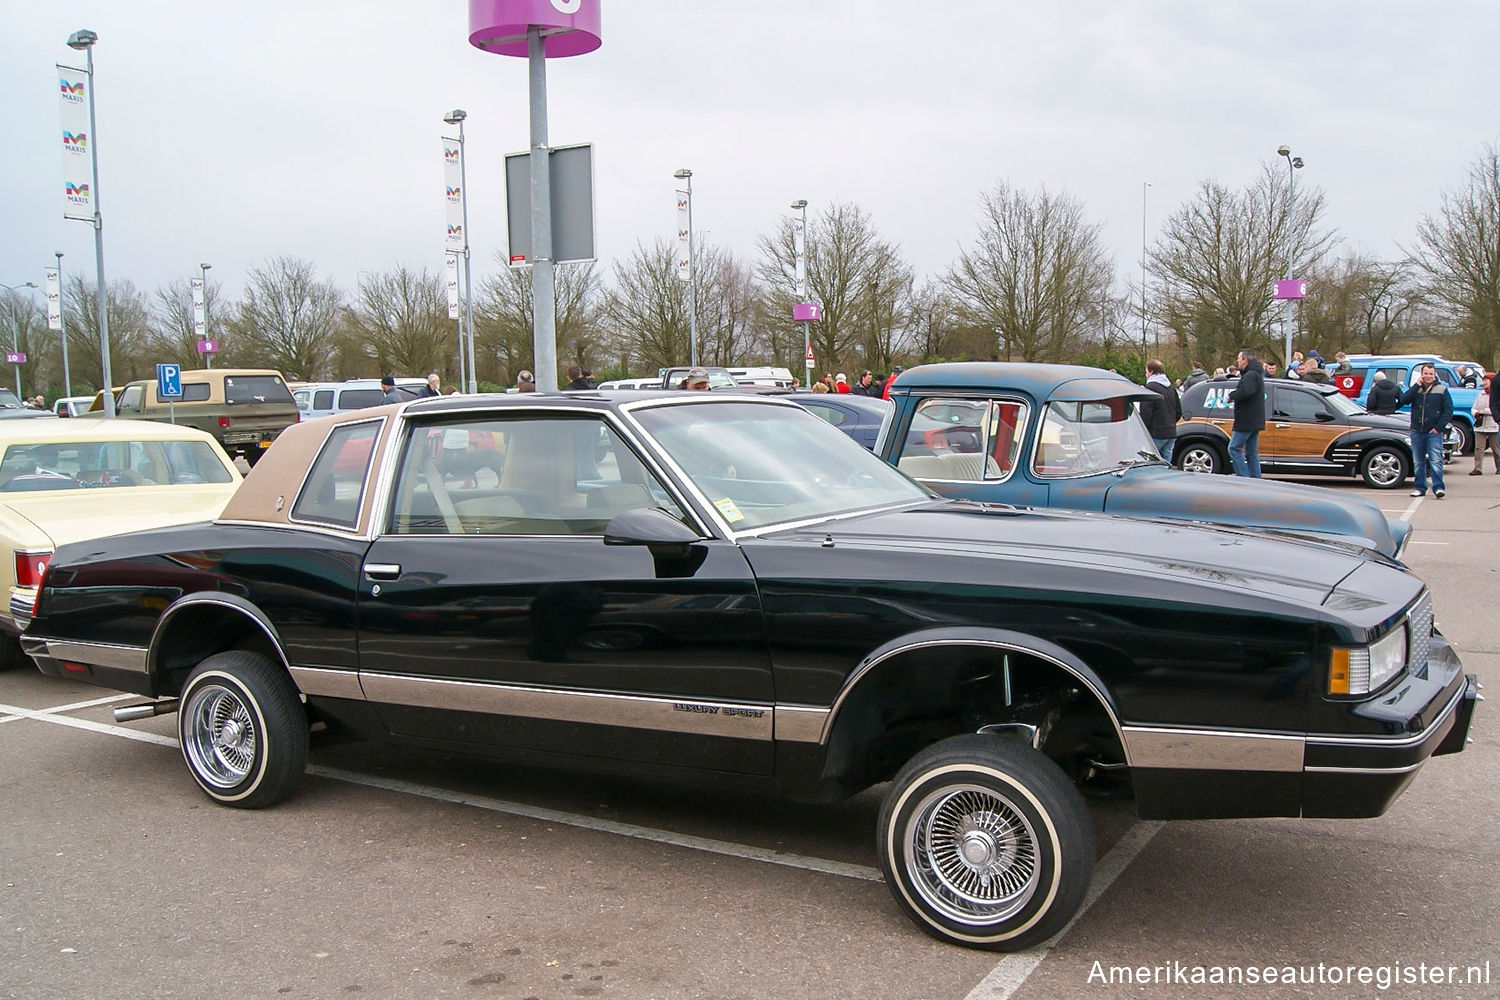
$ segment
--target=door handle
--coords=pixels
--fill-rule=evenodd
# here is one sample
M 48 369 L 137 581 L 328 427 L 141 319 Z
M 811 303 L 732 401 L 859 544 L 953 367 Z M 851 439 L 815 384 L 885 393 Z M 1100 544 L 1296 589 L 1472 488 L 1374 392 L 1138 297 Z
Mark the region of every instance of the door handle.
M 1284 423 L 1275 423 L 1273 426 L 1277 429 L 1286 429 L 1290 427 L 1290 424 Z
M 364 565 L 363 570 L 367 577 L 373 579 L 396 580 L 400 575 L 402 567 L 398 564 L 372 564 Z

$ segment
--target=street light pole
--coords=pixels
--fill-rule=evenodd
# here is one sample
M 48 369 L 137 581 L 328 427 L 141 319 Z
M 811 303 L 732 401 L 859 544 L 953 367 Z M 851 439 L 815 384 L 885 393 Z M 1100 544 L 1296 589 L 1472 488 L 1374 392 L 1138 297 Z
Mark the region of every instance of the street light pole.
M 1146 269 L 1147 247 L 1147 191 L 1151 186 L 1149 182 L 1143 182 L 1141 264 L 1142 319 L 1141 324 L 1143 361 L 1148 360 L 1147 333 L 1147 282 Z
M 68 47 L 86 52 L 87 63 L 86 70 L 91 91 L 89 103 L 90 125 L 90 142 L 94 187 L 92 191 L 96 252 L 97 305 L 101 356 L 103 409 L 106 419 L 115 417 L 116 411 L 113 393 L 108 330 L 107 300 L 102 229 L 102 215 L 98 163 L 98 143 L 96 119 L 97 92 L 92 49 L 98 38 L 97 33 L 88 29 L 80 29 L 68 37 Z
M 19 353 L 18 335 L 19 331 L 19 322 L 12 324 L 12 354 Z M 6 292 L 19 288 L 25 288 L 34 289 L 38 287 L 34 281 L 2 286 Z M 16 389 L 15 390 L 17 398 L 21 398 L 21 367 L 18 362 L 15 366 Z
M 72 397 L 71 386 L 65 312 L 63 305 L 65 298 L 63 292 L 64 288 L 62 266 L 63 251 L 56 251 L 55 255 L 57 263 L 58 309 L 60 326 L 59 333 L 61 342 L 65 387 L 64 396 Z
M 1282 145 L 1277 149 L 1278 155 L 1287 159 L 1289 172 L 1289 189 L 1287 213 L 1287 260 L 1286 277 L 1290 282 L 1294 277 L 1295 235 L 1295 170 L 1303 168 L 1304 162 L 1301 157 L 1293 157 L 1288 146 Z M 1283 318 L 1285 349 L 1284 359 L 1287 366 L 1291 365 L 1293 332 L 1292 323 L 1293 300 L 1289 298 L 1285 300 L 1285 312 Z
M 695 368 L 698 364 L 698 345 L 696 325 L 696 272 L 694 250 L 692 191 L 691 183 L 692 171 L 686 168 L 676 170 L 673 177 L 685 181 L 688 219 L 688 261 L 690 296 L 690 312 L 689 316 L 690 334 L 690 353 L 689 364 Z
M 213 266 L 208 263 L 199 263 L 202 275 L 204 314 L 204 339 L 211 339 L 210 335 L 209 294 L 207 280 L 207 271 Z M 212 369 L 213 352 L 204 351 L 205 369 Z
M 472 295 L 471 256 L 467 206 L 468 194 L 466 177 L 467 153 L 465 145 L 464 122 L 467 116 L 463 109 L 454 109 L 444 119 L 445 123 L 457 125 L 459 130 L 460 160 L 462 197 L 463 227 L 464 295 L 465 333 L 460 346 L 465 355 L 461 359 L 461 369 L 467 370 L 467 393 L 477 393 L 475 365 Z
M 801 252 L 802 256 L 801 267 L 798 269 L 801 287 L 797 288 L 798 297 L 805 301 L 807 297 L 805 283 L 806 249 L 807 244 L 806 213 L 808 203 L 807 199 L 798 199 L 789 206 L 801 212 Z M 810 320 L 803 319 L 805 379 L 804 386 L 810 389 L 812 381 L 812 372 L 814 364 L 810 341 Z M 797 252 L 794 245 L 794 258 Z M 798 264 L 794 260 L 794 267 Z

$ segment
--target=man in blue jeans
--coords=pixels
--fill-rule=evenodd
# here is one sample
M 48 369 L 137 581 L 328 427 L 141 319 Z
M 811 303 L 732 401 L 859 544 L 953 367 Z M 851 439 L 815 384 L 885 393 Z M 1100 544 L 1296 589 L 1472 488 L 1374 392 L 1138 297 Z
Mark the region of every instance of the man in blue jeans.
M 1258 436 L 1265 426 L 1265 389 L 1263 368 L 1251 349 L 1245 348 L 1238 353 L 1237 369 L 1241 374 L 1237 387 L 1228 394 L 1234 408 L 1233 431 L 1229 444 L 1230 459 L 1235 475 L 1241 477 L 1262 478 L 1258 448 Z
M 1417 498 L 1426 494 L 1430 474 L 1435 498 L 1443 498 L 1445 494 L 1443 471 L 1444 440 L 1453 415 L 1452 397 L 1443 383 L 1438 380 L 1434 364 L 1421 364 L 1419 379 L 1400 397 L 1399 406 L 1410 405 L 1410 438 L 1413 454 L 1414 488 L 1410 495 Z

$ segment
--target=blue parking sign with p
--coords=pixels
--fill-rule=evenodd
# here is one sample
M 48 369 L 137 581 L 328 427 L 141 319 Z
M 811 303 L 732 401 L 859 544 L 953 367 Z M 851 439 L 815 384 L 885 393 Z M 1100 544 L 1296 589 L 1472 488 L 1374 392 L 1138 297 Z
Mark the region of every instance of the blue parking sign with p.
M 181 373 L 181 367 L 177 364 L 156 364 L 156 371 L 159 397 L 165 399 L 174 399 L 182 396 Z

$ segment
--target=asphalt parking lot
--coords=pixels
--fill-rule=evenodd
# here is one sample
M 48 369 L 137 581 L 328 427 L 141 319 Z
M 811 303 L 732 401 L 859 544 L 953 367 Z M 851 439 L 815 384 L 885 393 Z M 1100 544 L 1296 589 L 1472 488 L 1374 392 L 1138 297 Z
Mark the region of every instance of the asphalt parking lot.
M 520 769 L 354 743 L 316 746 L 304 789 L 286 805 L 255 813 L 215 807 L 197 791 L 179 759 L 171 716 L 118 727 L 109 710 L 138 699 L 17 670 L 0 677 L 0 996 L 17 998 L 268 997 L 986 998 L 1479 998 L 1500 997 L 1500 852 L 1494 832 L 1500 796 L 1488 779 L 1498 760 L 1493 701 L 1479 706 L 1469 752 L 1431 761 L 1385 817 L 1363 821 L 1271 820 L 1141 823 L 1118 801 L 1094 805 L 1101 866 L 1085 911 L 1050 944 L 1012 957 L 960 949 L 929 940 L 900 914 L 879 877 L 873 840 L 879 789 L 834 806 L 800 806 L 765 797 Z M 1500 476 L 1467 477 L 1468 459 L 1449 465 L 1448 498 L 1419 500 L 1336 481 L 1332 488 L 1369 497 L 1418 528 L 1406 559 L 1434 590 L 1439 624 L 1480 679 L 1500 677 Z M 1241 982 L 1193 982 L 1239 973 Z

